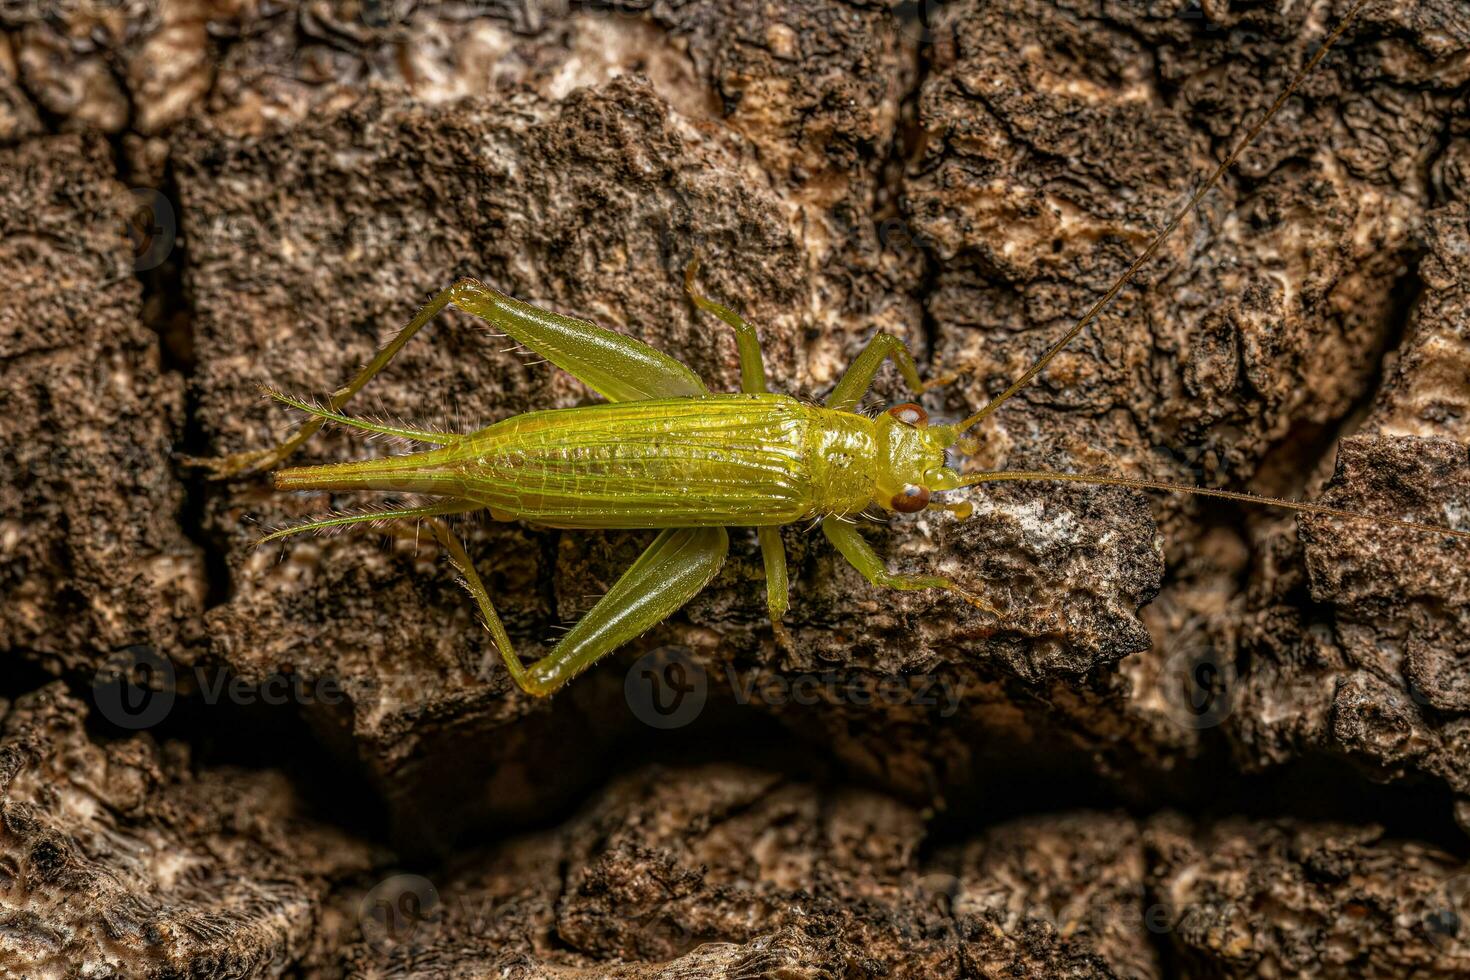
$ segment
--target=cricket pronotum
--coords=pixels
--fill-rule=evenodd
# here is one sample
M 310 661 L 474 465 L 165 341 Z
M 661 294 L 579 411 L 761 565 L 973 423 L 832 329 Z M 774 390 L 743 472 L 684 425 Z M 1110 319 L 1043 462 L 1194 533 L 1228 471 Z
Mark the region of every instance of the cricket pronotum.
M 1359 0 L 1218 167 L 1084 316 L 1005 391 L 958 424 L 931 424 L 920 405 L 906 402 L 872 418 L 856 411 L 884 361 L 892 359 L 910 389 L 925 392 L 912 355 L 898 338 L 883 333 L 873 337 L 819 407 L 768 391 L 757 332 L 733 311 L 695 292 L 696 262 L 686 270 L 686 287 L 694 303 L 734 329 L 740 359 L 741 393 L 712 394 L 692 369 L 641 341 L 521 302 L 472 279 L 462 279 L 436 296 L 345 386 L 320 407 L 273 391 L 272 396 L 314 417 L 275 448 L 212 461 L 218 476 L 276 467 L 329 421 L 436 447 L 407 455 L 280 470 L 273 475 L 277 489 L 409 491 L 437 498 L 424 506 L 331 516 L 272 532 L 262 540 L 363 522 L 424 521 L 459 570 L 514 681 L 530 695 L 549 695 L 605 655 L 671 616 L 711 580 L 727 557 L 727 527 L 755 526 L 765 566 L 769 614 L 779 642 L 790 644 L 781 621 L 788 607 L 788 581 L 780 525 L 817 520 L 831 543 L 872 585 L 895 589 L 945 589 L 999 618 L 985 597 L 940 576 L 891 573 L 847 516 L 872 508 L 905 514 L 933 508 L 968 517 L 969 504 L 936 499 L 935 495 L 990 481 L 1066 481 L 1205 495 L 1467 539 L 1470 532 L 1227 491 L 1105 475 L 1039 471 L 996 471 L 964 475 L 946 465 L 946 452 L 1030 381 L 1106 307 L 1223 175 L 1343 33 L 1367 0 Z M 478 317 L 603 395 L 605 404 L 521 414 L 466 435 L 431 432 L 344 416 L 340 411 L 424 325 L 448 305 Z M 560 528 L 658 529 L 656 539 L 591 610 L 539 660 L 523 666 L 468 554 L 443 516 L 487 509 L 493 518 Z

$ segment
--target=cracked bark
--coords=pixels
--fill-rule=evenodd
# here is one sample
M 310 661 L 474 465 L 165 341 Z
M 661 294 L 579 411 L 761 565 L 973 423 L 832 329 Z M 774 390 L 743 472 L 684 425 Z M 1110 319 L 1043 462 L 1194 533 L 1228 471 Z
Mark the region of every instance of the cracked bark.
M 344 535 L 254 551 L 259 527 L 322 510 L 328 502 L 193 480 L 171 455 L 267 445 L 287 422 L 252 386 L 319 393 L 342 379 L 429 294 L 464 273 L 654 342 L 724 389 L 738 376 L 733 341 L 683 302 L 681 266 L 702 252 L 707 289 L 759 324 L 776 389 L 818 398 L 875 329 L 903 335 L 933 364 L 966 372 L 929 405 L 956 415 L 1003 387 L 1118 274 L 1344 5 L 1134 5 L 1006 0 L 925 5 L 923 25 L 860 2 L 419 5 L 190 2 L 0 11 L 0 216 L 10 287 L 0 301 L 2 681 L 0 685 L 0 965 L 41 975 L 86 963 L 117 975 L 834 975 L 1452 975 L 1466 968 L 1461 824 L 1470 825 L 1465 548 L 1367 529 L 1100 489 L 1004 486 L 976 495 L 976 518 L 898 521 L 869 535 L 895 567 L 944 570 L 1006 605 L 1006 629 L 943 596 L 877 594 L 803 528 L 788 529 L 796 654 L 771 640 L 754 537 L 739 534 L 720 578 L 679 616 L 548 703 L 530 703 L 503 676 L 461 593 L 429 547 Z M 1372 4 L 1300 96 L 1090 333 L 984 431 L 982 463 L 1120 473 L 1323 498 L 1339 506 L 1456 524 L 1470 511 L 1466 90 L 1470 21 L 1448 2 Z M 417 340 L 354 409 L 462 428 L 588 396 L 452 316 Z M 586 608 L 647 539 L 469 523 L 464 532 L 515 639 L 529 652 Z M 630 710 L 623 685 L 637 656 L 672 644 L 708 681 L 708 705 L 692 728 L 657 738 Z M 140 272 L 120 229 L 131 183 L 164 188 L 178 214 L 179 246 L 162 273 Z M 141 663 L 172 674 L 168 717 L 140 734 L 108 704 L 110 670 Z M 390 449 L 324 433 L 302 458 L 324 460 Z M 921 678 L 935 698 L 874 696 L 896 677 Z M 385 814 L 352 822 L 331 795 Z M 257 703 L 287 682 L 287 706 Z

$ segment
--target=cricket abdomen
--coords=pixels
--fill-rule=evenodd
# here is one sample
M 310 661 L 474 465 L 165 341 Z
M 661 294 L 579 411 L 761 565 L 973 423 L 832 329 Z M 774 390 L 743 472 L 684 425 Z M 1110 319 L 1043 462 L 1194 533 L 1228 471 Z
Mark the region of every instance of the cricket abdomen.
M 643 528 L 689 526 L 783 525 L 815 514 L 824 498 L 814 477 L 811 454 L 819 411 L 779 395 L 717 395 L 708 397 L 630 402 L 520 415 L 475 434 L 466 447 L 464 498 L 525 520 L 556 527 Z
M 822 515 L 862 509 L 872 498 L 875 454 L 871 423 L 866 417 L 804 405 L 785 395 L 745 394 L 623 402 L 522 414 L 485 428 L 450 447 L 405 456 L 278 472 L 278 487 L 297 488 L 399 490 L 453 497 L 502 516 L 560 528 L 646 528 L 780 525 Z

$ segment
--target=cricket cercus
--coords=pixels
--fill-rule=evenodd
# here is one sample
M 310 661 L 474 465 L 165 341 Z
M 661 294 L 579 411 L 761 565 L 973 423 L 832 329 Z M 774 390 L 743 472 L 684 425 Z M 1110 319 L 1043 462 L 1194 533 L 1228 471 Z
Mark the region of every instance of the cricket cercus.
M 781 623 L 788 604 L 788 583 L 780 525 L 816 520 L 837 550 L 875 586 L 897 589 L 944 589 L 999 617 L 987 599 L 943 577 L 891 573 L 849 518 L 871 507 L 900 514 L 940 508 L 965 518 L 969 504 L 935 499 L 935 495 L 983 482 L 1006 480 L 1067 481 L 1201 494 L 1469 539 L 1470 532 L 1215 489 L 1196 488 L 1114 476 L 1041 471 L 996 471 L 963 475 L 946 465 L 946 451 L 1031 380 L 1098 315 L 1220 178 L 1334 43 L 1366 0 L 1360 0 L 1208 179 L 1092 308 L 1011 386 L 958 425 L 931 424 L 920 405 L 906 402 L 872 418 L 857 411 L 882 364 L 890 358 L 913 391 L 924 391 L 914 360 L 900 339 L 882 333 L 870 341 L 819 407 L 768 391 L 757 333 L 734 312 L 694 292 L 695 262 L 685 275 L 693 302 L 734 329 L 742 368 L 740 394 L 713 394 L 684 363 L 635 339 L 521 302 L 473 279 L 462 279 L 435 297 L 346 385 L 319 406 L 272 391 L 272 396 L 312 416 L 292 437 L 271 449 L 206 462 L 219 477 L 276 467 L 329 421 L 436 447 L 400 456 L 278 470 L 274 485 L 287 490 L 370 490 L 426 494 L 434 501 L 419 506 L 331 516 L 272 532 L 264 540 L 358 523 L 425 522 L 459 570 L 516 684 L 531 695 L 549 695 L 608 653 L 672 615 L 711 580 L 727 557 L 727 527 L 756 527 L 765 567 L 769 613 L 779 640 L 790 644 Z M 450 305 L 484 320 L 604 396 L 606 403 L 522 414 L 465 435 L 426 431 L 345 416 L 341 410 L 433 316 Z M 468 554 L 443 517 L 477 510 L 553 528 L 658 529 L 658 536 L 594 607 L 539 660 L 523 666 Z

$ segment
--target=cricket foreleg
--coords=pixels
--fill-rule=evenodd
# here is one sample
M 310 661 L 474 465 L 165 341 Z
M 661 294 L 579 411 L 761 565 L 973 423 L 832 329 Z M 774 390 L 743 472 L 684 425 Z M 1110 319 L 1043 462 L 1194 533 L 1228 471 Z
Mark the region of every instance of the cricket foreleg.
M 685 290 L 698 308 L 715 316 L 734 329 L 741 370 L 742 391 L 746 393 L 766 393 L 767 389 L 762 352 L 756 330 L 736 313 L 723 305 L 703 297 L 696 291 L 694 283 L 699 267 L 699 260 L 695 259 L 687 265 L 685 275 Z
M 767 603 L 774 634 L 778 643 L 789 652 L 795 652 L 792 640 L 782 621 L 789 606 L 789 582 L 784 545 L 778 527 L 764 526 L 757 529 L 762 554 L 767 586 Z
M 880 333 L 871 339 L 843 375 L 826 400 L 825 408 L 844 411 L 854 411 L 871 387 L 878 371 L 885 359 L 891 358 L 910 389 L 919 394 L 950 380 L 948 377 L 927 383 L 920 378 L 913 356 L 901 339 L 890 334 Z
M 822 522 L 822 528 L 827 537 L 848 562 L 871 583 L 876 586 L 901 590 L 943 589 L 954 593 L 970 604 L 998 618 L 1003 617 L 997 608 L 982 597 L 941 576 L 905 575 L 889 572 L 885 567 L 881 558 L 861 535 L 855 525 L 834 517 L 827 517 Z
M 728 549 L 728 536 L 723 528 L 686 528 L 663 530 L 633 565 L 547 655 L 526 667 L 521 663 L 483 585 L 462 545 L 442 522 L 430 521 L 429 525 L 462 576 L 513 679 L 528 695 L 548 696 L 602 657 L 668 618 L 708 584 L 724 562 Z
M 246 473 L 272 469 L 290 456 L 321 429 L 331 415 L 319 414 L 305 422 L 296 433 L 273 448 L 240 453 L 213 459 L 202 459 L 191 461 L 206 469 L 213 478 L 222 479 Z M 453 287 L 439 292 L 392 340 L 378 350 L 374 356 L 349 383 L 333 392 L 325 404 L 328 413 L 336 413 L 379 372 L 383 369 L 410 339 L 453 300 L 455 291 Z

